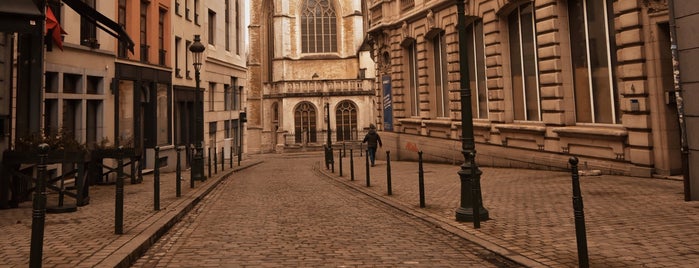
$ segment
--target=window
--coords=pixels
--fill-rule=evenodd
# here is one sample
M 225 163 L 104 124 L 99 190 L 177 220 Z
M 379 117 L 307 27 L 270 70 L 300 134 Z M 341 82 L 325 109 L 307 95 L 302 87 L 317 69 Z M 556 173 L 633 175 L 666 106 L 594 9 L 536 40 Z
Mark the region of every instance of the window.
M 118 0 L 118 21 L 119 25 L 123 27 L 125 30 L 126 26 L 126 0 Z M 118 42 L 118 57 L 123 58 L 127 57 L 127 49 L 126 45 L 122 42 Z
M 240 5 L 238 0 L 235 0 L 234 12 L 235 12 L 234 18 L 236 18 L 235 25 L 235 34 L 233 39 L 235 43 L 236 53 L 236 55 L 240 55 L 240 48 L 239 43 L 238 41 L 241 35 L 242 35 L 240 31 L 240 24 L 239 5 Z
M 91 22 L 83 16 L 81 16 L 80 29 L 80 45 L 87 46 L 91 48 L 99 48 L 99 44 L 96 38 L 96 26 Z M 86 5 L 92 8 L 95 8 L 95 0 L 82 0 Z
M 189 0 L 184 0 L 185 6 L 185 19 L 190 20 L 191 22 L 190 15 Z
M 215 99 L 215 97 L 216 83 L 209 83 L 209 93 L 208 95 L 209 111 L 214 111 Z
M 174 48 L 175 55 L 175 59 L 174 57 L 175 63 L 175 75 L 178 79 L 182 77 L 181 72 L 180 59 L 180 50 L 182 49 L 182 45 L 181 44 L 182 40 L 181 38 L 176 36 L 175 39 L 175 50 Z
M 118 130 L 119 132 L 119 144 L 126 146 L 134 146 L 134 126 L 135 122 L 134 117 L 134 81 L 124 80 L 120 80 L 119 83 L 118 108 L 119 118 L 118 122 L 119 126 Z
M 485 74 L 485 60 L 483 27 L 482 20 L 478 20 L 467 26 L 467 49 L 468 65 L 470 85 L 469 87 L 472 93 L 472 109 L 474 118 L 487 118 L 488 116 L 486 79 Z
M 103 94 L 102 88 L 103 78 L 104 77 L 92 76 L 87 76 L 86 91 L 87 94 Z
M 192 79 L 191 74 L 189 61 L 191 53 L 189 53 L 185 52 L 185 60 L 186 78 L 188 79 Z M 187 40 L 186 43 L 185 49 L 187 52 L 192 43 L 192 41 Z
M 307 0 L 304 4 L 301 17 L 301 31 L 302 53 L 316 53 L 337 52 L 337 21 L 334 9 L 328 0 Z
M 230 52 L 230 11 L 230 0 L 225 0 L 224 22 L 225 26 L 225 36 L 224 34 L 225 42 L 225 49 Z
M 224 110 L 227 111 L 233 110 L 232 95 L 233 95 L 232 88 L 229 84 L 224 84 Z
M 573 68 L 573 72 L 575 99 L 576 122 L 593 123 L 617 123 L 619 120 L 617 111 L 618 107 L 617 90 L 614 83 L 615 49 L 611 28 L 613 30 L 612 1 L 571 0 L 568 7 L 571 44 L 571 56 Z
M 235 110 L 241 110 L 242 86 L 238 86 L 238 78 L 236 77 L 231 77 L 232 95 L 232 105 L 233 105 L 232 109 Z
M 209 125 L 209 147 L 215 150 L 217 144 L 216 143 L 217 122 L 210 122 Z
M 307 102 L 303 102 L 297 106 L 294 112 L 295 124 L 295 142 L 300 143 L 317 142 L 316 129 L 316 109 L 311 103 Z
M 408 63 L 406 73 L 407 71 L 407 95 L 409 110 L 411 116 L 418 116 L 420 109 L 419 105 L 420 101 L 418 86 L 419 85 L 418 81 L 417 56 L 418 58 L 417 50 L 417 46 L 415 40 L 410 41 L 405 48 L 405 52 L 407 56 Z
M 216 27 L 215 22 L 216 18 L 216 14 L 214 11 L 210 10 L 208 12 L 208 38 L 209 44 L 214 45 L 215 45 L 215 31 Z
M 165 49 L 165 22 L 166 10 L 162 9 L 159 9 L 158 28 L 158 35 L 159 57 L 159 65 L 163 65 L 163 67 L 166 63 L 166 56 L 167 52 Z
M 199 0 L 194 0 L 194 23 L 197 25 L 199 25 Z
M 180 0 L 176 0 L 175 3 L 175 11 L 177 15 L 181 16 L 180 4 Z
M 350 101 L 345 100 L 341 102 L 337 107 L 336 112 L 336 128 L 337 126 L 336 134 L 337 136 L 336 141 L 344 141 L 357 140 L 357 108 L 355 104 Z
M 102 121 L 100 118 L 102 118 L 102 100 L 87 100 L 86 123 L 86 144 L 91 148 L 98 143 L 98 139 L 103 136 L 99 134 L 102 132 L 103 126 L 101 125 Z
M 446 44 L 444 30 L 435 36 L 432 40 L 434 63 L 434 80 L 435 96 L 437 117 L 448 117 L 449 97 L 448 80 L 447 73 Z
M 82 75 L 76 74 L 72 74 L 64 73 L 63 82 L 63 93 L 82 93 Z
M 157 86 L 156 98 L 157 102 L 157 121 L 157 141 L 159 146 L 170 144 L 170 115 L 169 86 L 166 84 L 161 84 L 160 82 Z
M 141 61 L 148 62 L 148 41 L 147 28 L 148 24 L 147 19 L 147 10 L 150 3 L 146 1 L 142 1 L 140 7 L 140 45 Z
M 271 1 L 264 1 L 267 3 L 266 10 L 266 24 L 262 26 L 266 28 L 266 46 L 266 51 L 265 55 L 266 57 L 264 62 L 266 65 L 264 69 L 266 72 L 265 79 L 266 77 L 266 82 L 273 82 L 273 72 L 274 50 L 275 46 L 274 17 L 274 7 Z
M 510 58 L 512 81 L 513 104 L 514 120 L 540 121 L 539 85 L 536 48 L 536 32 L 535 28 L 534 5 L 530 2 L 519 6 L 508 15 L 508 21 Z

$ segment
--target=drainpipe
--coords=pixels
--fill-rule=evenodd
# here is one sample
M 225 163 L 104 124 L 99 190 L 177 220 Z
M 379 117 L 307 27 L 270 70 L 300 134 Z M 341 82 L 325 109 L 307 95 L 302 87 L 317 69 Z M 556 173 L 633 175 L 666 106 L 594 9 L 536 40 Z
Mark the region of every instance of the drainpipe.
M 676 99 L 679 124 L 680 125 L 681 143 L 681 157 L 683 174 L 684 190 L 685 201 L 691 201 L 691 191 L 689 165 L 689 151 L 687 139 L 686 122 L 685 120 L 684 105 L 680 80 L 679 57 L 677 43 L 674 3 L 674 0 L 670 0 L 668 3 L 669 11 L 669 21 L 673 70 L 673 77 L 674 91 Z

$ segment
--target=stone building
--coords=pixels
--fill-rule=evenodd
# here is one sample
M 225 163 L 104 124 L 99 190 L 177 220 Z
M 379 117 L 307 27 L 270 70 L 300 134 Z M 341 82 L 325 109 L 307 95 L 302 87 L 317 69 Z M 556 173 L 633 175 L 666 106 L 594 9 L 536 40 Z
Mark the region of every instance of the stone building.
M 361 52 L 364 29 L 361 1 L 315 0 L 287 1 L 273 0 L 251 0 L 250 26 L 249 85 L 247 93 L 248 130 L 248 151 L 253 152 L 271 152 L 325 145 L 330 129 L 332 142 L 348 142 L 363 138 L 365 130 L 374 119 L 373 65 L 367 52 Z
M 573 155 L 580 157 L 582 169 L 598 169 L 605 173 L 641 176 L 672 175 L 681 173 L 680 131 L 673 87 L 668 7 L 664 0 L 595 1 L 589 0 L 555 0 L 515 1 L 493 0 L 465 1 L 467 44 L 458 44 L 456 1 L 401 0 L 397 1 L 365 1 L 368 11 L 363 13 L 368 23 L 368 34 L 382 87 L 392 98 L 376 99 L 392 101 L 392 109 L 378 113 L 384 141 L 399 158 L 416 158 L 406 146 L 424 151 L 426 159 L 455 162 L 463 160 L 460 150 L 461 126 L 459 53 L 467 53 L 475 136 L 478 162 L 486 165 L 543 168 L 566 168 L 568 158 Z

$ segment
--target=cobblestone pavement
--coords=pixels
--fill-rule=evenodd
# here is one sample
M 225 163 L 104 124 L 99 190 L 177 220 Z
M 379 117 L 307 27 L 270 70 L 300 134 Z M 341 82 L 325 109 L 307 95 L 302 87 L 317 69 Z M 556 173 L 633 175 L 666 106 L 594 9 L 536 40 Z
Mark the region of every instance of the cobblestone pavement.
M 176 197 L 176 190 L 175 172 L 161 174 L 160 181 L 160 211 L 154 211 L 154 191 L 153 174 L 144 175 L 144 181 L 139 184 L 132 184 L 126 179 L 124 194 L 124 235 L 115 235 L 115 185 L 98 185 L 90 187 L 90 204 L 79 208 L 77 212 L 60 214 L 46 214 L 42 263 L 47 267 L 111 267 L 127 265 L 144 251 L 166 230 L 188 211 L 225 176 L 231 174 L 233 170 L 240 170 L 261 163 L 253 157 L 242 161 L 242 166 L 235 165 L 233 169 L 227 164 L 224 172 L 213 173 L 211 178 L 203 182 L 195 182 L 195 188 L 189 188 L 189 170 L 182 173 L 182 197 Z M 0 210 L 0 267 L 27 267 L 29 263 L 32 220 L 32 201 L 21 202 L 20 208 Z M 57 204 L 57 194 L 48 194 L 48 206 Z M 66 204 L 75 203 L 74 199 L 66 198 Z
M 310 157 L 267 157 L 265 162 L 224 181 L 190 213 L 144 255 L 133 267 L 398 267 L 402 266 L 419 267 L 515 267 L 515 265 L 475 244 L 431 225 L 355 191 L 348 191 L 347 187 L 315 174 L 311 167 L 318 164 L 318 158 L 315 154 Z
M 387 196 L 387 162 L 377 160 L 376 165 L 370 169 L 371 187 L 366 187 L 364 157 L 355 156 L 355 181 L 350 181 L 350 162 L 349 157 L 343 159 L 343 177 L 339 177 L 339 160 L 333 172 L 323 169 L 324 174 L 390 204 L 432 221 L 436 224 L 510 257 L 527 266 L 558 267 L 577 267 L 578 260 L 572 199 L 571 174 L 567 172 L 482 167 L 481 183 L 484 207 L 489 210 L 491 219 L 481 223 L 481 229 L 475 230 L 472 223 L 460 223 L 455 221 L 455 211 L 460 205 L 460 180 L 457 174 L 460 166 L 428 163 L 424 164 L 426 208 L 419 208 L 418 164 L 414 162 L 391 161 L 392 195 Z M 580 177 L 584 206 L 590 267 L 699 267 L 699 202 L 683 202 L 683 182 L 678 180 L 656 179 L 604 175 Z M 385 156 L 384 150 L 376 153 Z
M 371 187 L 365 187 L 364 159 L 355 156 L 355 181 L 350 181 L 349 158 L 343 158 L 344 174 L 340 178 L 338 165 L 335 173 L 320 166 L 324 155 L 320 152 L 315 154 L 316 175 L 323 175 L 326 181 L 342 184 L 362 194 L 408 213 L 404 222 L 414 223 L 411 217 L 427 222 L 430 232 L 442 230 L 467 239 L 523 265 L 531 267 L 576 267 L 577 261 L 570 174 L 566 172 L 481 167 L 484 206 L 489 210 L 491 219 L 481 224 L 481 229 L 474 230 L 471 223 L 459 223 L 454 220 L 454 211 L 459 206 L 460 184 L 456 165 L 424 163 L 426 208 L 419 208 L 417 162 L 392 161 L 393 196 L 386 195 L 386 162 L 379 159 L 371 170 Z M 604 175 L 595 177 L 581 177 L 589 254 L 591 267 L 699 267 L 699 202 L 683 202 L 682 181 Z M 114 235 L 114 185 L 90 187 L 91 202 L 74 213 L 47 215 L 42 263 L 47 267 L 126 267 L 139 256 L 221 182 L 230 183 L 235 190 L 236 180 L 242 169 L 254 166 L 273 156 L 253 155 L 245 160 L 235 174 L 228 168 L 192 189 L 184 182 L 182 198 L 175 197 L 173 173 L 163 173 L 161 179 L 161 211 L 153 211 L 153 175 L 146 175 L 142 184 L 126 185 L 124 235 Z M 0 210 L 0 267 L 27 267 L 29 259 L 32 213 L 31 202 L 23 202 L 18 209 Z M 355 205 L 360 204 L 383 212 L 387 209 L 363 198 L 344 193 L 345 199 L 356 198 Z M 298 209 L 296 198 L 286 197 L 284 206 L 276 207 L 277 211 Z M 315 208 L 330 204 L 341 205 L 331 198 L 311 204 Z M 274 199 L 276 192 L 269 188 L 267 195 L 256 196 L 262 200 Z M 362 217 L 347 219 L 346 213 L 331 215 L 349 221 L 360 221 Z M 302 227 L 296 226 L 297 235 L 303 234 L 310 240 L 311 234 L 301 232 Z M 273 179 L 290 176 L 280 170 Z M 416 265 L 409 259 L 403 259 L 406 263 L 398 266 Z M 49 204 L 55 204 L 55 194 L 49 197 Z M 342 211 L 353 211 L 356 207 L 343 207 Z M 290 218 L 284 223 L 291 224 L 298 219 Z M 222 251 L 231 245 L 217 245 Z M 278 214 L 269 214 L 272 218 L 280 220 Z M 305 251 L 306 247 L 298 247 L 294 251 Z M 236 223 L 229 221 L 227 231 Z M 230 173 L 233 180 L 223 180 Z M 360 235 L 371 234 L 370 228 Z M 395 210 L 390 218 L 398 218 Z M 188 179 L 190 175 L 186 171 L 183 178 Z M 324 233 L 335 232 L 325 228 Z M 381 149 L 378 156 L 386 155 Z

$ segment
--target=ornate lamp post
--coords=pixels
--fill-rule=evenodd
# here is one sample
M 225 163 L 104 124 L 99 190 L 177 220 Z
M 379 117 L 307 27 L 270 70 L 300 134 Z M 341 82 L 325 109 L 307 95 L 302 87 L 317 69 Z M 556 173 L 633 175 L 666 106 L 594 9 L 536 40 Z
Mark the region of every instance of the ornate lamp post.
M 195 71 L 196 90 L 195 95 L 194 113 L 195 115 L 195 152 L 193 158 L 191 172 L 192 180 L 204 181 L 206 179 L 203 173 L 204 169 L 203 154 L 203 107 L 200 96 L 201 89 L 200 88 L 200 71 L 202 64 L 202 57 L 205 47 L 200 41 L 200 35 L 194 35 L 194 43 L 188 48 L 192 52 L 193 60 L 193 64 Z
M 326 103 L 324 107 L 325 113 L 326 118 L 325 119 L 327 126 L 327 142 L 325 155 L 326 159 L 326 168 L 334 164 L 334 157 L 332 147 L 331 135 L 330 118 L 330 108 L 329 103 Z
M 475 161 L 475 146 L 473 128 L 473 115 L 471 103 L 471 92 L 469 81 L 467 46 L 468 39 L 467 37 L 465 15 L 465 0 L 456 0 L 458 23 L 460 75 L 461 101 L 462 146 L 462 153 L 464 156 L 464 162 L 458 172 L 461 182 L 461 193 L 460 206 L 456 211 L 456 221 L 471 221 L 476 222 L 488 220 L 488 212 L 482 205 L 482 198 L 480 190 L 480 177 L 482 173 L 478 168 Z

